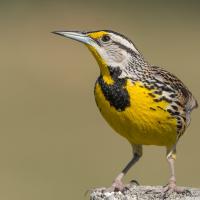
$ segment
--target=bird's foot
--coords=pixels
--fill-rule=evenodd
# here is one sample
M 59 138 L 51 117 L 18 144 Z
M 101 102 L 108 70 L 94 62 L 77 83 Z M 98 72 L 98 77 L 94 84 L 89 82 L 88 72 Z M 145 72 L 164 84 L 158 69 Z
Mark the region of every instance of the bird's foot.
M 172 178 L 169 180 L 169 183 L 167 185 L 163 187 L 163 192 L 162 190 L 163 196 L 167 197 L 166 196 L 170 195 L 170 194 L 175 192 L 176 193 L 183 194 L 187 193 L 191 193 L 190 191 L 184 188 L 180 187 L 179 188 L 176 184 L 176 180 Z
M 167 184 L 165 187 L 164 185 L 163 192 L 164 193 L 174 193 L 172 192 L 180 193 L 184 193 L 185 191 L 186 190 L 182 188 L 177 186 L 177 185 L 173 183 L 171 183 Z
M 113 183 L 112 184 L 111 189 L 114 191 L 121 191 L 121 192 L 127 189 L 126 185 L 120 180 L 116 179 L 115 179 Z
M 115 182 L 113 182 L 111 187 L 107 189 L 108 191 L 113 192 L 119 192 L 117 191 L 126 192 L 124 191 L 129 190 L 129 187 L 133 185 L 139 186 L 138 185 L 140 184 L 135 180 L 131 180 L 129 184 L 124 184 L 121 180 L 117 179 L 115 180 L 113 181 Z
M 123 192 L 127 190 L 128 188 L 121 180 L 117 179 L 115 179 L 112 184 L 111 187 L 107 188 L 106 190 L 109 192 L 119 192 L 117 191 Z

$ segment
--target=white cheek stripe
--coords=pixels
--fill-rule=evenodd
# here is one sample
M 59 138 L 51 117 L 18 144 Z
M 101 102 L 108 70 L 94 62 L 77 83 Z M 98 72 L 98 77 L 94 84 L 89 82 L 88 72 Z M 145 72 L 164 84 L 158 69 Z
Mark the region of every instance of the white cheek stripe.
M 140 54 L 134 45 L 127 40 L 123 38 L 122 37 L 112 33 L 110 33 L 112 39 L 113 36 L 114 41 L 119 42 L 121 44 L 122 44 L 127 47 L 133 50 L 135 53 Z

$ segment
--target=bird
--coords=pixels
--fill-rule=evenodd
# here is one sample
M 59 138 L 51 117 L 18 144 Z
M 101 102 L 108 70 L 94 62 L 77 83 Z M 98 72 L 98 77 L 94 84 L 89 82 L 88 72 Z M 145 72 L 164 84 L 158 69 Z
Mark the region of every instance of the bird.
M 122 34 L 111 30 L 99 30 L 95 31 L 56 31 L 51 32 L 80 42 L 86 45 L 95 58 L 100 68 L 100 74 L 96 81 L 94 88 L 94 92 L 95 100 L 100 112 L 109 125 L 120 135 L 128 140 L 132 147 L 132 158 L 114 180 L 111 187 L 114 191 L 121 191 L 126 187 L 122 180 L 129 170 L 141 157 L 143 153 L 142 149 L 144 145 L 153 145 L 166 147 L 166 158 L 169 164 L 170 170 L 170 177 L 163 190 L 165 192 L 180 192 L 184 191 L 176 184 L 175 168 L 174 165 L 176 158 L 176 147 L 179 140 L 189 125 L 191 120 L 191 113 L 193 109 L 198 107 L 197 101 L 190 91 L 181 80 L 171 73 L 164 69 L 158 66 L 152 65 L 146 60 L 133 42 Z

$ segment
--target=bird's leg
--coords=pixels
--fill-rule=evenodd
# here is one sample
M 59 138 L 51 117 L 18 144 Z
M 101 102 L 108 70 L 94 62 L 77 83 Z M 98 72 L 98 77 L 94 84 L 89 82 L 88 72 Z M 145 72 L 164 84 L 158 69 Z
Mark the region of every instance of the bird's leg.
M 181 193 L 185 191 L 181 188 L 177 187 L 176 182 L 175 171 L 175 167 L 174 165 L 176 157 L 176 147 L 174 146 L 171 151 L 167 151 L 167 160 L 169 164 L 170 168 L 170 171 L 171 175 L 167 185 L 164 188 L 164 193 L 168 192 L 172 193 L 170 192 L 174 192 Z
M 112 187 L 112 189 L 122 191 L 124 188 L 125 187 L 123 183 L 122 184 L 122 179 L 133 165 L 139 160 L 142 155 L 142 146 L 140 145 L 132 145 L 133 149 L 133 156 L 132 158 L 122 171 L 115 179 L 113 182 L 111 189 Z

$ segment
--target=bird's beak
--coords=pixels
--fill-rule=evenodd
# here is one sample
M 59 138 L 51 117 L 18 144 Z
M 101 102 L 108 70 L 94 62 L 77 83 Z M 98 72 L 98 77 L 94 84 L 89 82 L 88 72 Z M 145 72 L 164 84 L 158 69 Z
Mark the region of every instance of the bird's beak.
M 92 45 L 93 42 L 94 44 L 94 42 L 86 33 L 77 31 L 56 31 L 52 32 L 52 33 L 60 35 L 74 40 L 81 42 L 85 44 Z

